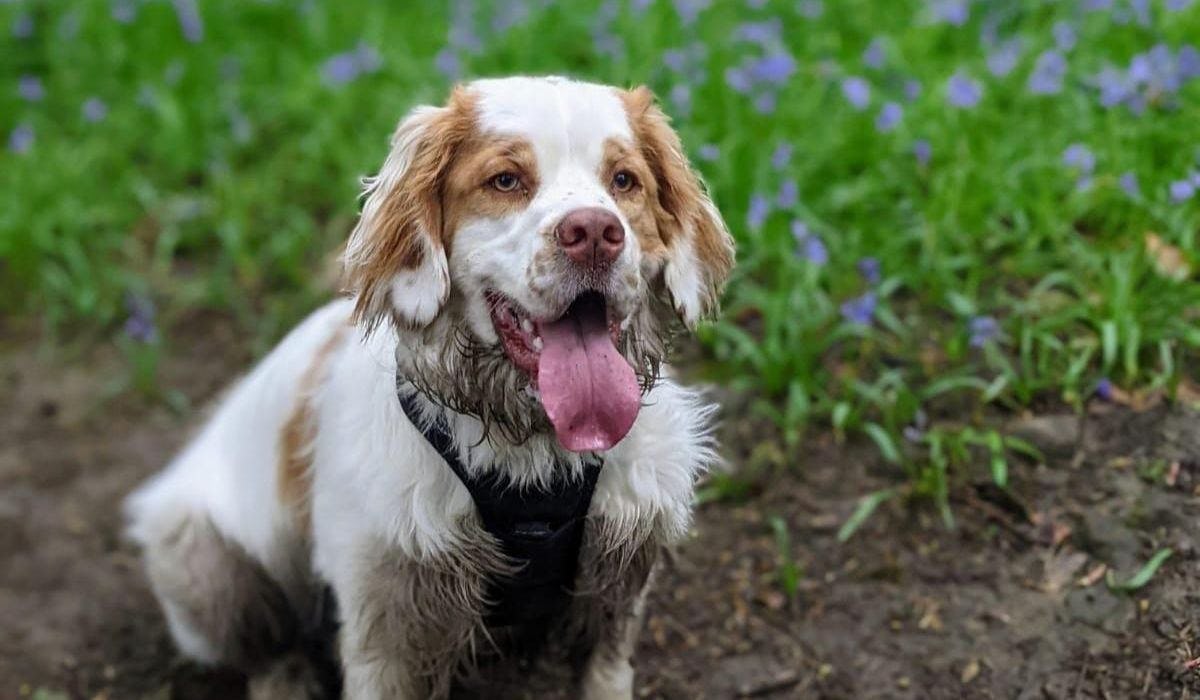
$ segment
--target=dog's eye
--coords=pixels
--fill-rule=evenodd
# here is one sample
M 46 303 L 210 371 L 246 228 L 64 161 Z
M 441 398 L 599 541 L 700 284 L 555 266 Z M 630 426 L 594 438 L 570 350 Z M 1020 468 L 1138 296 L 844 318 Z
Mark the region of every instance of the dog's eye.
M 628 192 L 633 189 L 636 183 L 634 176 L 628 171 L 623 170 L 618 172 L 613 176 L 612 187 L 618 192 Z
M 509 172 L 504 172 L 492 178 L 491 183 L 492 187 L 497 190 L 503 192 L 510 192 L 515 190 L 520 184 L 520 179 L 516 174 Z

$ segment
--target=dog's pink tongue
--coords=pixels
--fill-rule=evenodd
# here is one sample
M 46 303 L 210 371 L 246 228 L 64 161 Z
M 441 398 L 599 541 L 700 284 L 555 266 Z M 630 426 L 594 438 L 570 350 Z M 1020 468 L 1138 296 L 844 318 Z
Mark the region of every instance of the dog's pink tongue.
M 558 321 L 542 324 L 540 329 L 543 344 L 538 367 L 538 385 L 543 406 L 555 430 L 558 441 L 566 449 L 577 452 L 609 449 L 625 436 L 633 424 L 640 406 L 639 386 L 633 369 L 616 349 L 606 327 L 605 310 L 602 300 L 581 299 Z

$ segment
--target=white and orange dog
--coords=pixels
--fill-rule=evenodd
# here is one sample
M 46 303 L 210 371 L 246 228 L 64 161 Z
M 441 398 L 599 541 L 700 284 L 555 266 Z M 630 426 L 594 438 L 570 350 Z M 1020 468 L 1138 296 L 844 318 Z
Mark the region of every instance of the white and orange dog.
M 690 327 L 714 309 L 734 259 L 730 234 L 648 89 L 625 90 L 564 79 L 517 77 L 473 82 L 455 89 L 444 107 L 418 107 L 400 123 L 380 173 L 367 181 L 364 208 L 343 255 L 350 296 L 317 310 L 231 390 L 205 428 L 167 468 L 130 496 L 126 511 L 175 643 L 192 660 L 255 671 L 313 631 L 321 617 L 335 616 L 337 658 L 347 699 L 443 697 L 474 658 L 513 640 L 544 639 L 538 649 L 572 649 L 584 698 L 630 698 L 634 684 L 631 662 L 646 590 L 657 556 L 687 532 L 695 479 L 715 458 L 709 431 L 711 408 L 660 372 L 673 328 Z M 542 500 L 568 507 L 541 514 Z

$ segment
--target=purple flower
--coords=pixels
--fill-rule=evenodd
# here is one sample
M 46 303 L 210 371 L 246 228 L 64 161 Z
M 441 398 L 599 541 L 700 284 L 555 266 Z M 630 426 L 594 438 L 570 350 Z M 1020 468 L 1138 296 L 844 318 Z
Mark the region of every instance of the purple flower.
M 856 325 L 870 325 L 874 316 L 877 304 L 877 296 L 873 291 L 869 291 L 860 296 L 846 301 L 841 304 L 840 311 L 842 316 L 846 321 Z
M 87 99 L 82 106 L 82 111 L 84 119 L 91 123 L 97 123 L 105 119 L 108 113 L 108 106 L 104 101 L 94 96 Z
M 30 151 L 34 143 L 35 138 L 32 126 L 26 123 L 22 123 L 17 125 L 10 134 L 8 145 L 9 150 L 17 154 L 25 154 Z
M 45 95 L 45 90 L 42 82 L 39 77 L 31 75 L 24 75 L 20 77 L 18 84 L 18 93 L 21 98 L 27 101 L 32 102 L 41 101 Z
M 1122 174 L 1119 179 L 1120 188 L 1130 197 L 1136 197 L 1140 195 L 1140 186 L 1136 174 L 1131 171 Z
M 858 261 L 856 265 L 859 272 L 868 283 L 872 285 L 878 284 L 881 278 L 881 265 L 879 259 L 872 257 L 864 257 Z
M 113 4 L 110 11 L 111 17 L 119 23 L 127 25 L 132 23 L 136 19 L 137 9 L 136 5 L 130 0 L 117 0 Z
M 1065 21 L 1059 21 L 1054 24 L 1052 31 L 1055 41 L 1056 47 L 1063 52 L 1069 52 L 1074 48 L 1077 42 L 1077 34 L 1074 26 Z
M 875 126 L 879 132 L 888 132 L 893 130 L 900 122 L 903 116 L 903 109 L 898 103 L 892 102 L 887 102 L 882 107 L 876 119 Z
M 147 297 L 135 295 L 131 293 L 126 295 L 125 300 L 128 317 L 124 326 L 124 332 L 130 339 L 140 343 L 152 343 L 157 340 L 158 334 L 155 322 L 156 311 L 152 301 Z
M 776 17 L 765 21 L 747 22 L 740 24 L 735 28 L 734 35 L 735 40 L 744 41 L 760 45 L 773 45 L 779 43 L 782 38 L 782 21 Z
M 674 6 L 683 24 L 687 26 L 694 24 L 701 12 L 706 10 L 712 0 L 674 0 Z
M 753 86 L 748 73 L 743 67 L 732 66 L 726 69 L 725 75 L 725 79 L 728 86 L 735 91 L 741 94 L 745 94 L 749 93 Z
M 1194 196 L 1197 187 L 1188 179 L 1171 182 L 1169 186 L 1169 193 L 1173 202 L 1177 203 L 1181 203 L 1190 199 Z
M 717 145 L 709 143 L 701 145 L 698 151 L 698 159 L 708 162 L 712 162 L 719 159 L 721 153 L 720 149 Z
M 946 82 L 946 99 L 952 106 L 963 109 L 970 109 L 978 105 L 982 97 L 982 87 L 979 82 L 973 79 L 961 69 L 953 74 Z
M 805 223 L 799 220 L 794 220 L 791 225 L 791 231 L 796 244 L 796 254 L 798 258 L 805 260 L 818 267 L 827 264 L 829 257 L 827 248 L 819 236 L 813 234 Z
M 1095 395 L 1102 400 L 1107 401 L 1111 401 L 1113 396 L 1113 385 L 1110 379 L 1105 377 L 1100 379 L 1096 384 L 1094 391 Z
M 771 157 L 771 165 L 777 171 L 785 169 L 789 163 L 793 153 L 793 145 L 788 142 L 782 142 L 776 146 Z
M 1085 10 L 1090 12 L 1107 11 L 1112 9 L 1114 0 L 1085 0 L 1084 5 Z
M 1127 77 L 1126 73 L 1108 65 L 1096 76 L 1095 81 L 1100 90 L 1100 103 L 1108 109 L 1123 103 L 1127 103 L 1136 98 L 1136 87 L 1134 82 Z
M 797 204 L 798 200 L 798 183 L 793 179 L 788 178 L 781 183 L 780 190 L 777 197 L 777 206 L 781 209 L 789 209 Z
M 189 43 L 199 43 L 203 38 L 203 24 L 195 0 L 172 0 L 173 5 L 184 37 Z
M 841 91 L 848 102 L 858 111 L 862 111 L 869 105 L 871 90 L 870 86 L 862 77 L 851 76 L 844 79 L 841 84 Z
M 1176 61 L 1178 74 L 1182 80 L 1190 80 L 1200 77 L 1200 52 L 1194 45 L 1184 45 L 1178 51 Z
M 1144 26 L 1149 26 L 1151 22 L 1150 7 L 1150 0 L 1129 0 L 1130 9 L 1139 25 Z
M 753 104 L 756 110 L 762 114 L 770 114 L 776 109 L 777 103 L 777 95 L 773 92 L 761 92 L 754 97 Z
M 932 148 L 929 141 L 922 139 L 914 142 L 912 148 L 913 154 L 919 165 L 923 166 L 927 165 L 931 158 L 932 152 Z
M 443 48 L 435 55 L 434 62 L 436 70 L 449 80 L 456 80 L 462 76 L 462 63 L 460 57 L 448 46 Z M 326 82 L 337 82 L 339 78 L 331 74 L 333 68 L 332 61 L 326 63 Z M 336 69 L 338 75 L 348 74 L 348 66 L 339 65 Z
M 790 54 L 784 51 L 775 51 L 750 64 L 749 71 L 750 78 L 756 81 L 778 85 L 786 83 L 796 69 L 796 62 Z
M 903 90 L 905 98 L 906 99 L 911 102 L 919 98 L 922 93 L 922 85 L 917 79 L 908 79 L 904 81 Z
M 1193 0 L 1165 0 L 1165 6 L 1168 11 L 1179 12 L 1188 9 L 1193 4 Z
M 865 65 L 871 68 L 876 69 L 882 68 L 885 62 L 885 52 L 884 43 L 880 36 L 872 39 L 864 51 L 862 56 L 862 60 Z
M 963 26 L 969 18 L 969 6 L 967 0 L 933 0 L 931 8 L 935 21 L 956 26 Z
M 29 38 L 33 35 L 35 27 L 33 16 L 29 12 L 16 16 L 11 26 L 11 35 L 17 39 L 25 39 Z
M 382 66 L 382 58 L 374 48 L 361 42 L 354 49 L 332 56 L 323 63 L 321 70 L 325 84 L 332 86 L 340 86 L 350 83 L 362 75 L 377 72 Z M 440 53 L 435 58 L 435 65 L 440 71 L 442 67 L 441 62 L 446 58 Z
M 1028 81 L 1028 88 L 1032 94 L 1043 95 L 1058 94 L 1062 90 L 1066 69 L 1066 60 L 1058 51 L 1048 50 L 1039 55 Z
M 994 49 L 987 57 L 986 61 L 989 72 L 996 77 L 1005 77 L 1015 68 L 1021 53 L 1021 41 L 1015 38 L 1007 40 Z
M 824 12 L 824 3 L 820 0 L 801 0 L 798 6 L 798 11 L 801 16 L 807 19 L 816 19 L 822 16 Z
M 751 198 L 747 214 L 747 226 L 752 230 L 759 231 L 765 222 L 771 211 L 771 204 L 767 198 L 760 194 L 755 193 Z
M 1082 144 L 1074 143 L 1065 148 L 1062 158 L 1064 165 L 1076 169 L 1082 173 L 1089 174 L 1094 171 L 1095 163 L 1095 157 L 1092 151 Z
M 991 316 L 986 315 L 973 317 L 968 321 L 969 336 L 969 346 L 979 348 L 998 338 L 1000 334 L 1000 327 L 996 319 Z
M 685 116 L 690 115 L 692 106 L 692 94 L 690 86 L 685 83 L 677 83 L 672 88 L 670 92 L 669 98 L 676 112 L 680 116 Z

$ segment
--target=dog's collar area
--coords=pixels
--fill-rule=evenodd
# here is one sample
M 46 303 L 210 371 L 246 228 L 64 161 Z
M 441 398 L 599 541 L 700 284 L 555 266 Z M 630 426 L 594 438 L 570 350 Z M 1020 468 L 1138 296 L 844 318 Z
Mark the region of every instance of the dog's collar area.
M 544 621 L 565 610 L 570 601 L 581 547 L 585 520 L 603 463 L 599 458 L 585 461 L 582 479 L 572 478 L 567 465 L 557 465 L 549 485 L 542 488 L 513 488 L 499 469 L 480 475 L 472 474 L 459 460 L 453 439 L 440 418 L 424 428 L 415 393 L 401 379 L 398 401 L 409 420 L 440 455 L 471 495 L 485 530 L 500 542 L 503 552 L 520 567 L 513 575 L 489 581 L 489 600 L 493 602 L 486 615 L 487 623 L 498 626 L 521 625 Z

